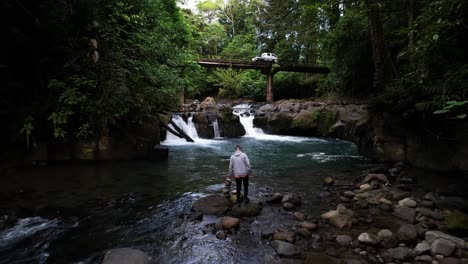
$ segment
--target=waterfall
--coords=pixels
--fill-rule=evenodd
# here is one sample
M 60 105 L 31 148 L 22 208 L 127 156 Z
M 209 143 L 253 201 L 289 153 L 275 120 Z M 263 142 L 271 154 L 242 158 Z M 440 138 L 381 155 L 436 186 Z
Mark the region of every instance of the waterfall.
M 199 137 L 194 123 L 192 121 L 193 117 L 191 114 L 188 118 L 187 123 L 184 121 L 181 115 L 173 115 L 172 120 L 176 125 L 180 128 L 189 136 L 196 141 Z M 181 141 L 185 142 L 187 140 L 178 137 L 174 135 L 168 131 L 167 133 L 165 142 L 172 141 Z M 174 127 L 170 124 L 168 125 L 172 128 Z
M 213 127 L 214 134 L 214 138 L 218 138 L 222 137 L 220 135 L 220 131 L 218 122 L 217 118 L 215 118 L 212 123 Z
M 246 132 L 245 136 L 250 137 L 258 137 L 265 134 L 262 129 L 254 127 L 253 122 L 255 116 L 253 111 L 251 111 L 250 105 L 246 104 L 241 104 L 233 107 L 233 114 L 239 116 L 241 124 L 242 124 Z

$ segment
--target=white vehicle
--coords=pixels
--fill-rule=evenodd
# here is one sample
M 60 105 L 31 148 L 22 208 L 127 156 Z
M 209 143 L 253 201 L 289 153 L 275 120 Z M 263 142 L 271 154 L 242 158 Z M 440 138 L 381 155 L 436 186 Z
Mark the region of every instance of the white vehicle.
M 257 56 L 257 57 L 252 58 L 253 63 L 254 62 L 258 61 L 275 62 L 275 64 L 278 60 L 277 56 L 273 53 L 262 53 L 260 57 Z

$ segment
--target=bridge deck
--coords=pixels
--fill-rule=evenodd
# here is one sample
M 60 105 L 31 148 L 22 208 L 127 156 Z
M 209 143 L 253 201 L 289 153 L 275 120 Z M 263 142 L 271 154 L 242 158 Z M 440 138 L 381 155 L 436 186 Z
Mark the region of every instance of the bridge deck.
M 326 67 L 320 66 L 313 64 L 292 64 L 282 63 L 274 64 L 278 66 L 274 66 L 271 62 L 257 61 L 257 62 L 237 60 L 228 60 L 206 59 L 201 59 L 196 62 L 200 65 L 205 67 L 222 68 L 248 69 L 261 70 L 266 70 L 271 71 L 274 73 L 281 71 L 295 72 L 314 73 L 321 73 L 325 74 L 329 73 L 330 69 Z

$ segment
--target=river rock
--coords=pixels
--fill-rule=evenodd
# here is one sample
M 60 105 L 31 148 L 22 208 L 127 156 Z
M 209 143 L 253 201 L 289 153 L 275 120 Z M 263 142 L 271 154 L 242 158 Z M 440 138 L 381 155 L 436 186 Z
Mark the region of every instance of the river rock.
M 240 222 L 240 219 L 232 217 L 224 217 L 222 221 L 223 228 L 228 229 L 238 227 Z
M 311 233 L 308 229 L 304 228 L 298 228 L 296 232 L 298 232 L 296 233 L 300 235 L 300 236 L 308 238 L 311 237 Z
M 444 233 L 440 231 L 432 230 L 428 231 L 427 231 L 425 235 L 425 239 L 428 243 L 432 245 L 432 244 L 435 240 L 439 238 L 443 238 L 452 242 L 456 245 L 457 248 L 462 249 L 466 249 L 466 244 L 464 240 L 457 237 L 452 236 Z
M 444 256 L 449 256 L 455 251 L 456 245 L 452 241 L 442 238 L 437 238 L 436 240 L 432 242 L 431 247 L 431 251 L 433 255 L 440 254 Z
M 271 243 L 271 244 L 273 248 L 279 256 L 292 257 L 298 255 L 300 253 L 297 247 L 293 244 L 286 242 L 278 240 L 273 240 Z
M 396 200 L 400 200 L 404 198 L 408 197 L 412 194 L 409 192 L 405 191 L 395 188 L 390 191 L 391 194 L 393 199 Z
M 404 206 L 399 206 L 401 207 L 397 207 L 393 213 L 393 215 L 397 217 L 410 223 L 414 223 L 416 213 L 415 209 Z
M 343 192 L 343 195 L 348 198 L 353 198 L 355 195 L 356 194 L 352 191 L 347 191 Z
M 328 185 L 333 185 L 334 181 L 335 181 L 334 179 L 330 177 L 325 177 L 327 178 L 324 178 L 323 182 L 325 183 L 323 184 L 330 186 Z
M 405 247 L 396 247 L 398 248 L 393 248 L 388 250 L 388 251 L 392 256 L 393 259 L 398 260 L 404 260 L 409 258 L 412 256 L 412 252 L 409 248 Z
M 102 264 L 150 264 L 151 258 L 147 254 L 139 250 L 128 248 L 120 248 L 116 249 L 109 250 L 105 255 Z
M 380 230 L 377 234 L 377 237 L 379 241 L 385 241 L 389 240 L 393 238 L 393 234 L 390 230 L 386 229 L 384 229 Z
M 331 210 L 331 211 L 324 213 L 321 215 L 320 216 L 322 219 L 329 220 L 333 217 L 340 214 L 339 213 L 337 210 Z
M 285 203 L 290 203 L 296 206 L 300 205 L 302 201 L 301 202 L 301 198 L 297 195 L 293 194 L 288 194 L 283 197 L 282 201 L 283 205 Z
M 410 198 L 405 198 L 403 199 L 399 201 L 398 200 L 398 205 L 400 206 L 404 206 L 408 207 L 413 208 L 417 206 L 417 202 Z
M 380 182 L 384 184 L 389 182 L 388 181 L 387 177 L 383 174 L 368 174 L 364 179 L 362 182 L 364 185 L 364 183 L 368 183 L 374 180 L 378 180 Z
M 409 224 L 404 224 L 398 229 L 397 234 L 398 239 L 402 242 L 412 242 L 416 240 L 417 238 L 417 230 L 415 225 Z
M 232 216 L 239 217 L 243 217 L 254 216 L 259 215 L 262 209 L 261 203 L 253 201 L 250 201 L 250 202 L 246 204 L 238 205 L 237 204 L 233 206 L 230 213 Z
M 295 207 L 295 205 L 291 203 L 287 202 L 285 203 L 282 204 L 282 205 L 284 209 L 290 211 L 288 210 L 293 210 Z
M 301 227 L 302 227 L 308 230 L 312 231 L 317 229 L 317 224 L 310 222 L 305 221 L 307 222 L 303 222 L 301 223 Z
M 361 185 L 360 184 L 359 189 L 363 191 L 368 191 L 372 189 L 373 188 L 372 185 L 371 185 L 367 183 Z
M 346 247 L 350 245 L 352 241 L 352 238 L 350 236 L 346 235 L 338 235 L 336 238 L 336 242 L 341 246 Z
M 281 231 L 283 232 L 278 232 L 273 235 L 273 240 L 279 240 L 291 243 L 294 243 L 295 239 L 295 234 L 293 232 L 289 231 Z
M 378 243 L 379 242 L 376 236 L 370 233 L 369 233 L 363 232 L 365 233 L 361 233 L 358 237 L 358 241 L 362 242 L 362 243 L 374 245 Z
M 352 225 L 352 219 L 348 215 L 342 214 L 338 214 L 329 219 L 329 223 L 335 227 L 341 230 L 345 228 L 348 229 L 350 229 Z
M 435 200 L 439 200 L 440 198 L 441 197 L 437 194 L 433 192 L 428 192 L 430 193 L 426 193 L 423 198 L 423 199 L 428 200 L 434 202 Z
M 347 210 L 347 208 L 342 204 L 338 204 L 336 210 L 336 212 L 337 210 L 339 214 L 346 214 Z
M 415 257 L 415 260 L 420 262 L 431 263 L 433 259 L 431 256 L 427 255 L 423 255 Z
M 215 235 L 217 239 L 224 240 L 228 237 L 227 236 L 225 232 L 221 230 L 220 230 L 218 231 L 217 231 Z
M 302 222 L 303 221 L 305 221 L 306 217 L 304 213 L 298 212 L 294 212 L 293 215 L 295 219 Z
M 188 217 L 189 220 L 192 221 L 199 221 L 203 220 L 203 214 L 200 212 L 191 212 Z
M 279 193 L 274 193 L 271 198 L 270 198 L 265 202 L 272 204 L 279 203 L 281 202 L 283 198 L 283 194 Z
M 431 250 L 431 246 L 428 242 L 424 241 L 421 241 L 423 242 L 417 244 L 413 251 L 413 255 L 416 256 L 418 256 L 422 254 Z
M 230 201 L 224 196 L 220 194 L 211 194 L 209 195 L 201 198 L 194 202 L 193 206 L 192 207 L 194 211 L 202 212 L 203 214 L 220 215 L 226 212 L 227 210 L 230 206 Z
M 433 219 L 439 220 L 443 220 L 444 219 L 444 215 L 443 212 L 436 209 L 437 210 L 433 210 L 426 208 L 416 208 L 416 212 L 423 216 L 429 217 Z
M 379 203 L 383 204 L 390 205 L 390 206 L 394 204 L 389 200 L 383 197 L 378 200 L 379 202 Z

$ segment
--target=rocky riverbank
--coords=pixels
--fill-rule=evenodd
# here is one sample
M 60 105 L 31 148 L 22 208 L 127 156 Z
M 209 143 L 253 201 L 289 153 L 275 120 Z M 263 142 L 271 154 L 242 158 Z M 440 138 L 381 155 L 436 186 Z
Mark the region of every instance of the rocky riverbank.
M 220 239 L 236 235 L 240 225 L 250 226 L 252 222 L 262 221 L 262 209 L 276 212 L 276 219 L 286 216 L 293 220 L 289 226 L 274 222 L 261 228 L 259 236 L 268 241 L 280 258 L 293 258 L 300 262 L 313 259 L 320 251 L 333 258 L 329 260 L 342 263 L 468 263 L 468 254 L 466 238 L 462 238 L 468 231 L 468 217 L 465 213 L 468 209 L 468 202 L 462 197 L 436 191 L 426 192 L 416 182 L 405 163 L 398 163 L 389 169 L 378 167 L 371 169 L 353 181 L 328 177 L 324 179 L 322 195 L 328 196 L 332 203 L 337 205 L 320 215 L 309 215 L 301 211 L 301 204 L 308 201 L 294 194 L 273 193 L 264 195 L 262 201 L 255 201 L 239 207 L 233 205 L 235 199 L 223 188 L 225 196 L 218 194 L 207 195 L 194 203 L 189 219 L 199 221 L 207 214 L 216 214 L 221 216 L 218 222 L 206 226 L 201 232 L 212 234 Z

